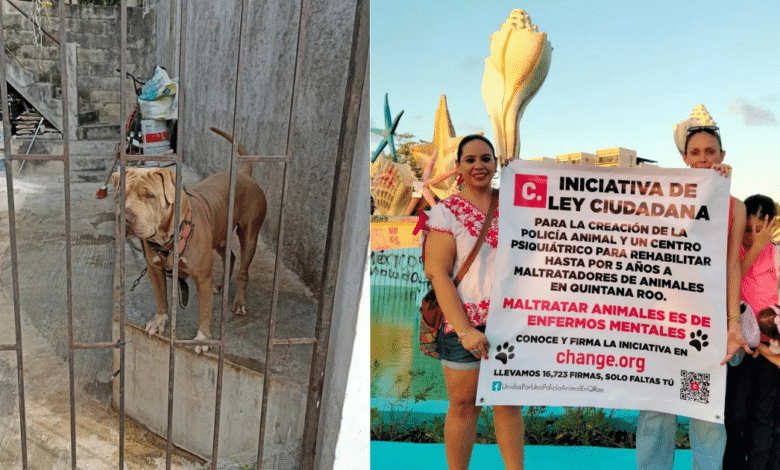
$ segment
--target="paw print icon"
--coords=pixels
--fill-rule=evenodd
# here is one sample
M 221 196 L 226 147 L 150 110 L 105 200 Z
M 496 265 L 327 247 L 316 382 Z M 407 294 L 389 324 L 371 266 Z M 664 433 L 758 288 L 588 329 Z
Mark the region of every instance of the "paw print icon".
M 500 360 L 506 366 L 507 361 L 515 357 L 514 350 L 514 345 L 510 346 L 508 342 L 506 342 L 502 345 L 498 345 L 496 349 L 496 359 Z
M 691 346 L 697 349 L 697 351 L 701 351 L 703 347 L 707 347 L 709 344 L 707 340 L 709 335 L 703 334 L 701 330 L 697 330 L 698 331 L 690 333 L 691 340 L 689 343 Z

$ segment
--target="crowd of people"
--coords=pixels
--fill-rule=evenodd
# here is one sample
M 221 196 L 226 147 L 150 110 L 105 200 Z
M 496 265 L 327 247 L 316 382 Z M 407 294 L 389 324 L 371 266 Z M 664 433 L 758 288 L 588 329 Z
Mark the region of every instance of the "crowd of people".
M 726 309 L 728 314 L 727 354 L 721 363 L 727 370 L 724 424 L 695 419 L 690 420 L 689 433 L 693 469 L 780 470 L 780 300 L 777 295 L 780 276 L 780 249 L 772 243 L 772 234 L 780 228 L 773 199 L 763 195 L 753 195 L 743 202 L 731 196 L 728 209 L 728 237 L 726 259 Z M 441 201 L 430 209 L 425 230 L 424 253 L 425 272 L 432 284 L 444 316 L 437 340 L 449 403 L 445 421 L 445 449 L 448 469 L 468 469 L 476 436 L 477 422 L 481 407 L 476 404 L 478 374 L 481 360 L 488 358 L 490 344 L 485 334 L 498 238 L 498 207 L 487 217 L 492 199 L 498 195 L 491 182 L 498 166 L 493 145 L 483 135 L 469 135 L 460 142 L 456 163 L 462 185 L 459 192 Z M 637 469 L 671 470 L 674 463 L 677 416 L 643 409 L 640 413 L 636 436 Z M 713 169 L 726 177 L 732 169 L 723 163 L 725 157 L 719 129 L 712 123 L 697 123 L 694 118 L 679 123 L 685 127 L 684 142 L 677 142 L 685 166 L 695 169 Z M 521 406 L 494 406 L 497 442 L 506 468 L 512 470 L 522 469 L 524 462 L 524 424 Z M 475 245 L 487 218 L 491 225 L 464 277 L 456 284 L 453 279 Z M 744 334 L 745 314 L 762 334 L 752 349 Z

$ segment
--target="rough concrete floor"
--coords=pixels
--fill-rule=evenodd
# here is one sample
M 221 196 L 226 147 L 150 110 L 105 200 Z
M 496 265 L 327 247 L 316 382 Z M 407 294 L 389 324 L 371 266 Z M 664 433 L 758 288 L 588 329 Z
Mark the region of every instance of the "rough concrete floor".
M 67 350 L 67 322 L 63 175 L 61 162 L 36 165 L 28 163 L 19 177 L 14 179 L 15 204 L 22 326 L 28 460 L 32 469 L 70 468 L 70 424 Z M 106 174 L 98 172 L 72 172 L 71 177 L 71 194 L 74 336 L 76 342 L 111 341 L 112 281 L 114 266 L 114 205 L 112 195 L 99 201 L 94 195 Z M 105 350 L 87 350 L 74 353 L 76 392 L 76 427 L 78 468 L 93 469 L 118 468 L 118 415 L 109 405 L 111 363 L 110 352 Z M 274 251 L 261 244 L 250 271 L 250 314 L 244 317 L 227 316 L 226 332 L 228 356 L 245 365 L 259 369 L 264 367 L 268 314 L 273 273 Z M 15 352 L 0 352 L 0 468 L 21 468 L 21 451 L 16 356 Z M 294 275 L 285 272 L 280 282 L 278 338 L 312 336 L 317 302 Z M 7 196 L 5 174 L 0 172 L 0 321 L 5 327 L 0 330 L 0 344 L 13 344 L 15 340 Z M 165 442 L 126 419 L 125 467 L 131 469 L 164 468 Z M 307 381 L 311 346 L 296 346 L 289 348 L 277 347 L 272 364 L 274 374 Z M 154 302 L 148 280 L 144 279 L 133 293 L 127 292 L 127 322 L 142 325 L 153 315 Z M 186 339 L 194 337 L 197 320 L 197 298 L 192 284 L 190 307 L 179 311 L 178 336 Z M 128 283 L 132 283 L 143 267 L 140 255 L 128 246 L 126 261 Z M 206 469 L 203 462 L 183 452 L 175 452 L 173 469 Z M 215 296 L 214 319 L 218 323 L 221 296 Z M 194 175 L 185 171 L 185 182 L 195 182 Z

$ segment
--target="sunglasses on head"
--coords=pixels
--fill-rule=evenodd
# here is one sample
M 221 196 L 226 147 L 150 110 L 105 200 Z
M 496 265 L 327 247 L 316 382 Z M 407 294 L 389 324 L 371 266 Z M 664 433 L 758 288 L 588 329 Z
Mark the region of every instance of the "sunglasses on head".
M 703 126 L 692 126 L 687 129 L 687 135 L 689 136 L 694 133 L 702 131 L 713 134 L 719 134 L 719 130 L 717 126 L 711 125 L 707 125 Z

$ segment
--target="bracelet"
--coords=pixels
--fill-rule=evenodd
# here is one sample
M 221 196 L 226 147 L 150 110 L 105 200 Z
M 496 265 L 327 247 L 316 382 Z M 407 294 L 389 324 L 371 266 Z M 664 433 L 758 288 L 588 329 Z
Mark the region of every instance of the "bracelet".
M 741 321 L 741 315 L 730 315 L 732 316 L 728 316 L 728 321 L 737 320 L 737 321 Z
M 464 338 L 465 340 L 465 338 L 468 333 L 468 331 L 458 334 L 459 343 L 460 341 L 461 343 Z

